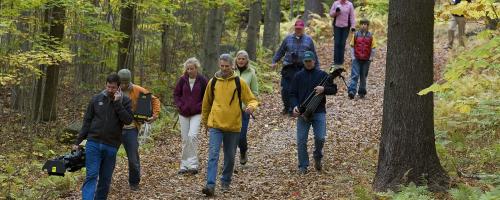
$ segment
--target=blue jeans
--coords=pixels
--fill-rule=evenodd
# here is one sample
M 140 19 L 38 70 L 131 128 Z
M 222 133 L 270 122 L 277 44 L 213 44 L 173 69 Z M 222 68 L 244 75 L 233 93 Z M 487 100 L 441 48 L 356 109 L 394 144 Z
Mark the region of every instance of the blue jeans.
M 250 118 L 250 115 L 245 112 L 242 112 L 242 124 L 239 141 L 238 147 L 240 148 L 240 153 L 246 153 L 248 149 L 247 138 L 248 126 Z
M 312 124 L 314 135 L 314 141 L 315 149 L 313 155 L 315 160 L 322 159 L 323 155 L 322 150 L 325 142 L 326 130 L 326 113 L 314 113 L 311 122 L 305 122 L 301 116 L 297 120 L 297 141 L 298 159 L 298 163 L 299 163 L 298 167 L 302 169 L 306 169 L 309 165 L 309 160 L 307 148 L 308 134 L 310 128 Z
M 137 128 L 133 128 L 135 129 L 123 129 L 122 136 L 122 140 L 127 156 L 128 160 L 129 178 L 129 185 L 135 185 L 133 186 L 139 185 L 140 179 L 140 161 L 138 149 L 139 148 L 138 137 L 138 132 Z
M 223 145 L 224 159 L 223 170 L 221 180 L 223 184 L 230 184 L 234 168 L 235 156 L 236 150 L 238 143 L 240 135 L 239 133 L 225 132 L 219 129 L 210 128 L 209 131 L 210 135 L 209 140 L 209 147 L 207 169 L 207 187 L 215 188 L 218 167 L 219 155 L 221 144 Z
M 344 28 L 334 26 L 334 64 L 338 65 L 342 65 L 344 62 L 344 56 L 346 41 L 349 34 L 349 27 L 342 27 Z
M 348 93 L 352 94 L 356 94 L 358 79 L 360 81 L 358 93 L 360 95 L 366 95 L 367 91 L 366 90 L 366 77 L 367 79 L 369 69 L 370 61 L 360 61 L 356 59 L 352 61 L 351 76 L 349 85 L 348 89 Z
M 86 158 L 85 162 L 86 166 L 86 177 L 84 183 L 82 187 L 82 200 L 102 199 L 106 199 L 108 194 L 111 182 L 112 176 L 115 166 L 116 160 L 116 156 L 118 148 L 109 145 L 96 142 L 97 141 L 88 140 L 85 147 Z

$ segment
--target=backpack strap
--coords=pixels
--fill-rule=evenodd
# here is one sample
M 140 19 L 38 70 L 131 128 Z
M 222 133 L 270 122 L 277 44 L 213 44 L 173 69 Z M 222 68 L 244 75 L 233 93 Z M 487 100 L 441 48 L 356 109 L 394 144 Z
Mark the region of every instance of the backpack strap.
M 230 104 L 233 102 L 234 98 L 234 93 L 237 93 L 237 95 L 239 102 L 240 109 L 242 109 L 241 92 L 241 86 L 240 79 L 239 77 L 235 77 L 236 90 L 234 91 L 231 99 Z M 212 102 L 212 104 L 215 98 L 214 93 L 215 87 L 217 80 L 218 79 L 214 77 L 211 81 L 211 86 Z
M 240 109 L 242 109 L 241 93 L 241 88 L 240 79 L 239 77 L 235 77 L 236 91 L 237 89 L 238 95 L 237 93 L 239 102 Z

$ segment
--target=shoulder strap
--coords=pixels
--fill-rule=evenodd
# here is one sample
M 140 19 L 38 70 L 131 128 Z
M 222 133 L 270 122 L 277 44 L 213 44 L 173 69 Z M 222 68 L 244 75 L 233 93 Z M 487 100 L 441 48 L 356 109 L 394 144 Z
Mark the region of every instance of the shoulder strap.
M 215 98 L 214 94 L 215 86 L 217 81 L 217 77 L 216 79 L 215 77 L 211 79 L 211 90 L 212 102 L 212 104 Z
M 242 108 L 241 93 L 241 86 L 240 79 L 241 78 L 237 77 L 235 79 L 236 88 L 239 102 L 240 109 Z

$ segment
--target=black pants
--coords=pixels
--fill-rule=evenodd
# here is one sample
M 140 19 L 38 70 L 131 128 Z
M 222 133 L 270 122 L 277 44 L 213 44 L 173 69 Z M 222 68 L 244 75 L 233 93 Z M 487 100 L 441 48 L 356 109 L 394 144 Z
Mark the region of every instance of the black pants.
M 284 110 L 289 113 L 291 113 L 293 108 L 291 108 L 290 101 L 290 92 L 291 82 L 293 79 L 295 74 L 299 71 L 304 67 L 303 64 L 290 64 L 284 66 L 281 71 L 281 93 L 282 101 L 284 106 Z

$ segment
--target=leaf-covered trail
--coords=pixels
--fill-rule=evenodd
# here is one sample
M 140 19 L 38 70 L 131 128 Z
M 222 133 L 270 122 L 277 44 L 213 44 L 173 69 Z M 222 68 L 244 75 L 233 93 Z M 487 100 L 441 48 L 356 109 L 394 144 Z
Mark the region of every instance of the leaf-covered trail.
M 370 68 L 368 80 L 368 96 L 364 99 L 348 100 L 346 92 L 346 87 L 340 80 L 336 81 L 339 88 L 337 95 L 327 97 L 327 138 L 324 149 L 323 172 L 316 172 L 313 167 L 312 151 L 314 147 L 312 129 L 309 137 L 308 148 L 311 164 L 307 175 L 298 175 L 297 170 L 296 137 L 295 119 L 280 114 L 281 107 L 281 99 L 278 89 L 272 94 L 265 94 L 260 97 L 262 103 L 256 115 L 256 120 L 251 120 L 248 137 L 249 145 L 249 162 L 243 168 L 239 163 L 239 154 L 237 152 L 236 169 L 230 191 L 225 193 L 216 189 L 216 198 L 227 199 L 246 199 L 250 198 L 261 199 L 303 198 L 338 199 L 353 199 L 355 187 L 369 188 L 376 168 L 378 141 L 381 125 L 383 88 L 385 60 L 385 50 L 381 50 Z M 158 142 L 148 152 L 142 151 L 141 156 L 142 179 L 140 185 L 141 189 L 137 193 L 128 189 L 128 174 L 126 158 L 119 158 L 113 177 L 109 199 L 150 199 L 203 198 L 201 190 L 205 184 L 207 153 L 207 137 L 203 132 L 199 136 L 200 173 L 194 176 L 187 176 L 177 175 L 181 149 L 181 142 L 180 133 L 166 135 L 164 142 Z M 320 58 L 324 65 L 331 58 L 331 42 L 319 46 Z M 344 75 L 348 78 L 350 71 L 349 60 L 346 64 L 348 72 Z M 80 197 L 76 190 L 73 197 Z M 223 156 L 221 151 L 221 166 Z

